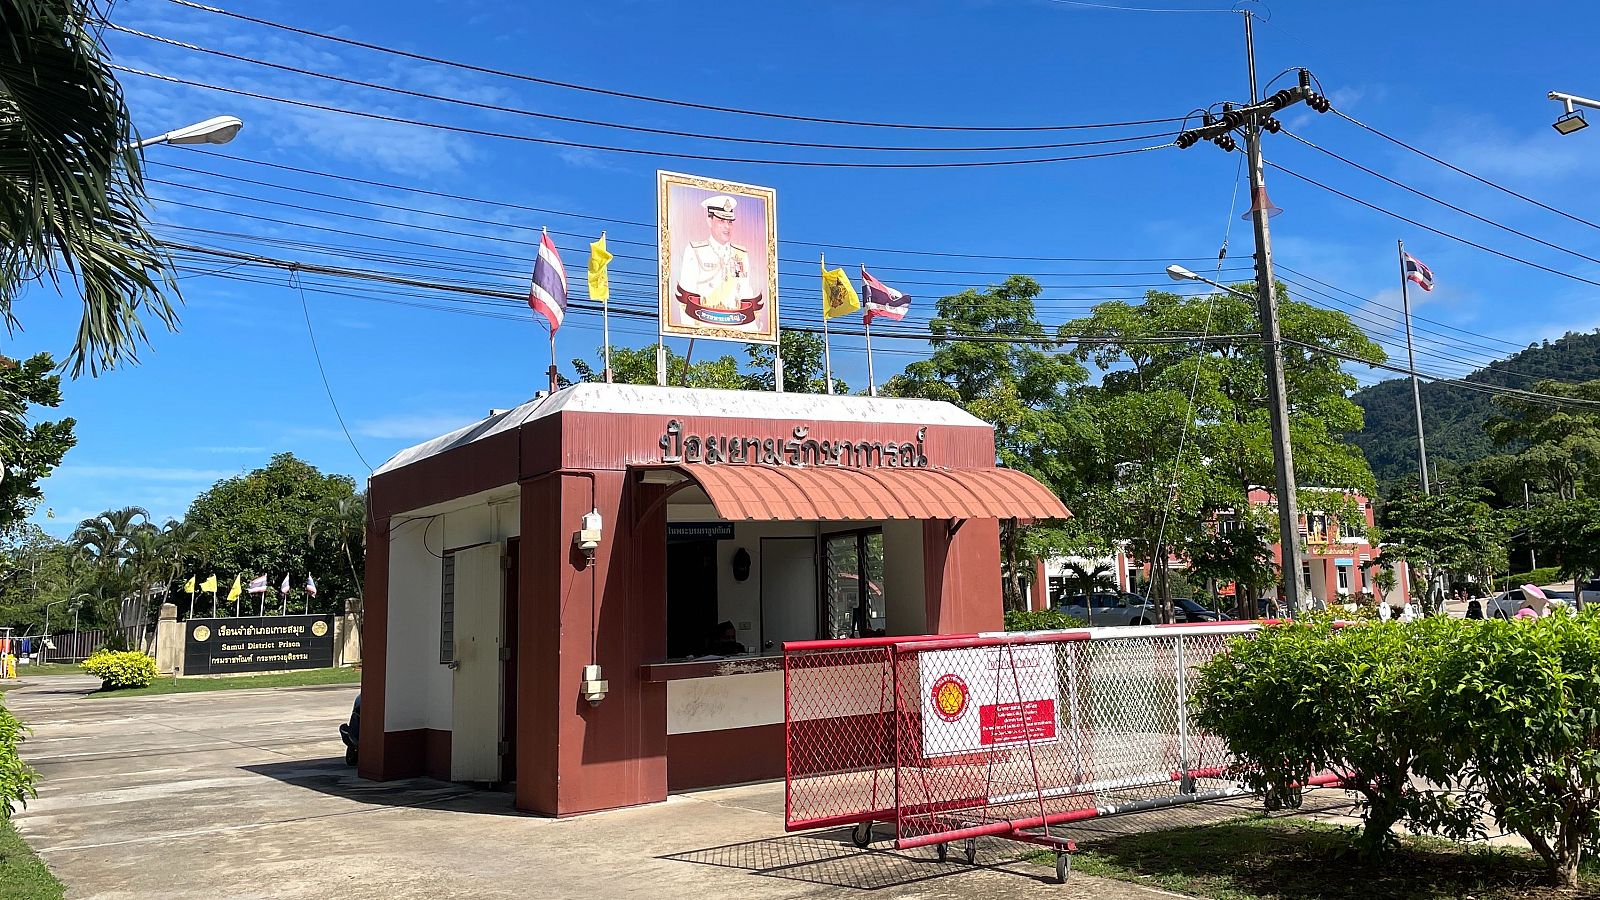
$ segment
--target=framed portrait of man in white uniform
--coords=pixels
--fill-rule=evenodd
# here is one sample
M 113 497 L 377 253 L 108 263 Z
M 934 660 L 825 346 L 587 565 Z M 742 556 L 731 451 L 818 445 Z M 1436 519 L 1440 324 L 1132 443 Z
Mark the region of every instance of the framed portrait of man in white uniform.
M 753 343 L 776 343 L 778 338 L 778 281 L 775 189 L 658 170 L 659 328 L 663 336 L 697 337 Z

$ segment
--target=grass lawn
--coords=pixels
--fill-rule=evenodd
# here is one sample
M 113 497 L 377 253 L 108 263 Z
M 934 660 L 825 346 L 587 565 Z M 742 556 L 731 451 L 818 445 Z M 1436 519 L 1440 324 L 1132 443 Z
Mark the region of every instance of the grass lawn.
M 360 683 L 361 669 L 345 667 L 307 670 L 287 673 L 206 678 L 159 678 L 149 687 L 93 692 L 92 697 L 129 697 L 151 695 L 240 689 Z
M 9 900 L 60 900 L 64 894 L 63 886 L 31 851 L 9 821 L 0 820 L 0 893 Z
M 1583 887 L 1572 893 L 1544 886 L 1539 862 L 1531 853 L 1459 845 L 1439 839 L 1407 837 L 1390 858 L 1368 866 L 1354 856 L 1352 830 L 1296 818 L 1253 817 L 1215 824 L 1125 835 L 1092 842 L 1073 856 L 1073 871 L 1127 881 L 1213 900 L 1288 900 L 1295 897 L 1328 900 L 1453 900 L 1469 896 L 1475 900 L 1527 900 L 1600 898 L 1600 873 L 1585 870 Z M 1054 865 L 1050 854 L 1035 854 L 1034 859 Z
M 18 678 L 26 678 L 32 676 L 74 675 L 85 674 L 77 663 L 47 663 L 43 665 L 18 665 L 17 670 Z

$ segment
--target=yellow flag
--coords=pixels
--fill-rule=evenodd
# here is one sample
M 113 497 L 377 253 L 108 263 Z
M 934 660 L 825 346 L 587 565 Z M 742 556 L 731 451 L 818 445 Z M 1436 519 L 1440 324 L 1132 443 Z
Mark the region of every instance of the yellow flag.
M 226 599 L 230 602 L 238 600 L 242 594 L 241 576 L 237 574 Z
M 196 580 L 195 576 L 191 576 L 187 581 L 184 587 L 184 590 L 193 594 L 196 590 Z
M 200 584 L 200 590 L 215 593 L 218 587 L 216 575 L 213 574 Z
M 861 309 L 861 302 L 849 278 L 842 269 L 829 270 L 822 268 L 823 315 L 826 320 L 855 312 Z
M 605 233 L 599 239 L 591 244 L 591 252 L 588 263 L 587 278 L 589 300 L 603 302 L 609 300 L 609 284 L 607 266 L 614 256 L 607 250 Z

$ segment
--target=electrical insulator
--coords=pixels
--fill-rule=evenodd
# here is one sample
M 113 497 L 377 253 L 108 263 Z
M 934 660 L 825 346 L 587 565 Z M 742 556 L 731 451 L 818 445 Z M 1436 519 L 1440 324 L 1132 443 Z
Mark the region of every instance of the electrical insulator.
M 1271 116 L 1267 116 L 1262 121 L 1262 128 L 1269 133 L 1276 134 L 1280 132 L 1282 128 L 1281 123 L 1275 118 Z

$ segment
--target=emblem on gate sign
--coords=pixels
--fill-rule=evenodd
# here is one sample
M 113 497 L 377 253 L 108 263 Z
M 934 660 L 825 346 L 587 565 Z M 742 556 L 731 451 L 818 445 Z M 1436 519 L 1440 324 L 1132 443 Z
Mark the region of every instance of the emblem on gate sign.
M 193 630 L 193 639 L 198 642 L 203 642 L 209 639 L 211 632 L 208 626 L 200 625 Z
M 931 699 L 934 712 L 945 722 L 954 722 L 961 718 L 967 708 L 969 695 L 968 687 L 961 678 L 953 674 L 945 674 L 936 680 L 932 687 Z
M 328 630 L 327 625 L 324 621 L 318 620 L 311 625 L 311 630 L 314 635 L 318 637 L 324 636 Z

